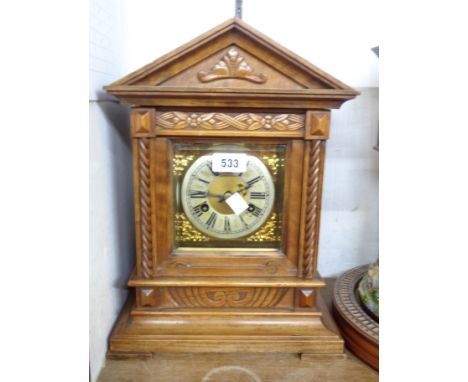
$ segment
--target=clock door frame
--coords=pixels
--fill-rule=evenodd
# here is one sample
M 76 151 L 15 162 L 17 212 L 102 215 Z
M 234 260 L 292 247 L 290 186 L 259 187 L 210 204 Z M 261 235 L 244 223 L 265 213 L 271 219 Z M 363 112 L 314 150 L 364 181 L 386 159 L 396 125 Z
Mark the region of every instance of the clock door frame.
M 185 115 L 204 115 L 207 110 L 178 110 L 173 112 L 151 108 L 134 108 L 131 115 L 131 128 L 133 141 L 137 259 L 135 279 L 159 277 L 202 277 L 206 276 L 298 278 L 304 276 L 304 272 L 311 278 L 316 267 L 316 256 L 306 256 L 307 267 L 303 265 L 305 252 L 314 248 L 304 249 L 304 244 L 316 248 L 318 241 L 305 240 L 304 230 L 318 231 L 320 195 L 316 192 L 311 200 L 305 189 L 310 186 L 309 173 L 304 171 L 308 167 L 312 141 L 311 130 L 317 130 L 310 116 L 311 112 L 254 110 L 247 110 L 253 120 L 258 116 L 271 120 L 297 122 L 294 129 L 285 129 L 280 123 L 255 130 L 240 131 L 236 129 L 227 130 L 204 128 L 188 123 L 182 128 L 167 129 L 167 119 L 163 116 L 176 112 L 180 120 Z M 173 224 L 172 161 L 174 143 L 203 143 L 221 140 L 225 143 L 234 142 L 265 144 L 286 144 L 283 212 L 282 251 L 250 250 L 241 252 L 233 250 L 198 250 L 194 253 L 174 250 Z M 314 169 L 313 186 L 321 190 L 324 149 L 319 152 L 319 166 Z M 222 110 L 210 110 L 211 114 L 237 120 L 247 113 L 244 109 L 226 113 Z M 328 132 L 328 112 L 320 112 L 327 117 L 322 131 Z M 304 219 L 312 214 L 315 224 L 307 223 Z M 312 209 L 304 208 L 307 202 L 316 205 Z
M 179 250 L 174 247 L 174 218 L 172 184 L 172 169 L 173 145 L 177 143 L 194 144 L 220 142 L 220 138 L 172 137 L 135 138 L 133 144 L 135 173 L 135 202 L 137 241 L 137 259 L 136 276 L 145 278 L 152 277 L 188 277 L 211 276 L 266 277 L 298 277 L 298 265 L 300 232 L 301 198 L 291 196 L 301 194 L 303 182 L 303 167 L 304 141 L 300 139 L 270 138 L 255 138 L 223 137 L 222 143 L 281 144 L 286 145 L 283 199 L 283 215 L 281 243 L 285 243 L 279 250 L 275 249 L 268 250 L 251 248 L 240 251 L 235 249 L 213 249 Z

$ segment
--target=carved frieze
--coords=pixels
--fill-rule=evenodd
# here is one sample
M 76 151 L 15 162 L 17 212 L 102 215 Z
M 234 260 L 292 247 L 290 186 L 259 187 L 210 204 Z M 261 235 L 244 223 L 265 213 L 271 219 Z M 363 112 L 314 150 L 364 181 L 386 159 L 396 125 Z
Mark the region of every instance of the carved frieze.
M 225 130 L 230 129 L 248 131 L 263 130 L 292 131 L 299 130 L 304 128 L 304 115 L 300 114 L 279 114 L 257 113 L 189 113 L 177 111 L 169 112 L 157 112 L 156 117 L 156 127 L 165 130 L 172 130 L 195 129 L 199 128 L 207 130 Z

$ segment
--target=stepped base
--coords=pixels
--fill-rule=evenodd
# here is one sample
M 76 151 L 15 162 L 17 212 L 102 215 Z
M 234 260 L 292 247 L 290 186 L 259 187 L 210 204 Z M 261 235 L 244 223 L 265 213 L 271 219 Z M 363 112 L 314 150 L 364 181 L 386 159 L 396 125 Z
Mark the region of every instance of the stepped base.
M 317 310 L 302 310 L 298 311 L 280 310 L 258 310 L 254 311 L 240 310 L 180 310 L 175 309 L 157 310 L 138 310 L 134 308 L 134 298 L 132 294 L 127 301 L 117 321 L 111 337 L 109 353 L 114 357 L 126 358 L 125 353 L 131 357 L 133 353 L 174 352 L 220 352 L 224 353 L 243 352 L 294 353 L 315 354 L 323 356 L 343 354 L 344 344 L 326 307 L 319 294 L 317 300 Z

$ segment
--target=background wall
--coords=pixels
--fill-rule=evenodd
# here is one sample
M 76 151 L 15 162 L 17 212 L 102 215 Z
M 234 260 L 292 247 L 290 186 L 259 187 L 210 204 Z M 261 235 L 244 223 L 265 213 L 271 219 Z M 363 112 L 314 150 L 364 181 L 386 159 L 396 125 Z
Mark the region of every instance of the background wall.
M 123 1 L 93 0 L 90 4 L 89 76 L 90 80 L 89 95 L 89 141 L 90 155 L 89 161 L 90 191 L 90 226 L 90 300 L 90 360 L 91 380 L 95 381 L 99 372 L 103 366 L 108 345 L 107 340 L 115 320 L 127 296 L 126 283 L 134 264 L 134 242 L 132 172 L 132 163 L 129 131 L 128 110 L 103 93 L 102 86 L 114 81 L 124 74 L 121 57 L 125 54 L 122 42 L 124 37 Z
M 133 206 L 130 139 L 128 132 L 128 110 L 101 91 L 103 86 L 144 65 L 224 21 L 234 15 L 234 0 L 177 0 L 156 2 L 151 0 L 90 0 L 90 127 L 90 361 L 93 382 L 104 364 L 108 335 L 127 294 L 125 284 L 133 266 L 134 247 Z M 377 141 L 378 117 L 378 60 L 370 49 L 379 44 L 375 13 L 375 1 L 303 1 L 273 2 L 265 0 L 244 0 L 243 19 L 255 28 L 339 79 L 361 91 L 362 95 L 332 113 L 331 137 L 327 147 L 319 264 L 319 270 L 323 276 L 337 276 L 345 270 L 375 260 L 378 255 L 378 154 L 373 148 Z

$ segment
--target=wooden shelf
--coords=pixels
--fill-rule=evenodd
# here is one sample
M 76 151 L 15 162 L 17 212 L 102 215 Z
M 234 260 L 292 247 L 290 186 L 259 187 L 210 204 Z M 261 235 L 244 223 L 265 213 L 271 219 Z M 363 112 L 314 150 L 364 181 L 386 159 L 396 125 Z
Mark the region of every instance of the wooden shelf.
M 327 285 L 322 279 L 304 279 L 282 278 L 271 278 L 267 279 L 259 278 L 218 278 L 214 277 L 196 278 L 170 278 L 148 279 L 144 279 L 132 277 L 128 282 L 128 286 L 133 287 L 221 287 L 234 287 L 287 288 L 322 288 Z

